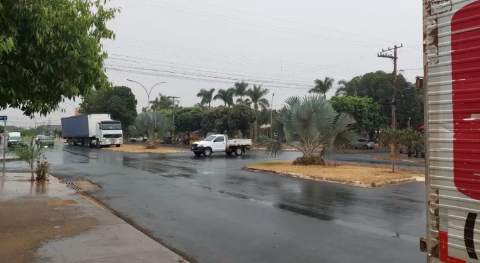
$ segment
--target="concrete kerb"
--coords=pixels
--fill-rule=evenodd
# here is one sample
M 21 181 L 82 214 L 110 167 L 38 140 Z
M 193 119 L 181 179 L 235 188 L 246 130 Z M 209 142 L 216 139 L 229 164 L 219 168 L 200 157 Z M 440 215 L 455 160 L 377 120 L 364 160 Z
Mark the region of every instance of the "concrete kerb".
M 404 178 L 385 181 L 375 182 L 371 182 L 357 181 L 347 180 L 329 177 L 315 177 L 307 175 L 296 173 L 285 172 L 273 170 L 254 168 L 247 166 L 244 169 L 255 172 L 273 174 L 291 177 L 296 178 L 308 179 L 318 181 L 322 181 L 343 184 L 349 185 L 357 187 L 368 188 L 379 188 L 394 185 L 401 184 L 399 183 L 417 182 L 424 181 L 424 178 L 420 177 L 410 177 Z

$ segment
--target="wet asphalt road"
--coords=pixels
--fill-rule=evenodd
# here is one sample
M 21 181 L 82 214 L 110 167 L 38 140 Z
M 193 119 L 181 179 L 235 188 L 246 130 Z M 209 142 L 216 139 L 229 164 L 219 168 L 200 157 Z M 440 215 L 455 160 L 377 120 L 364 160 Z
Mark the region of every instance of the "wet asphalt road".
M 139 154 L 110 152 L 78 147 L 60 145 L 47 153 L 48 161 L 52 163 L 52 174 L 67 180 L 90 180 L 103 188 L 92 195 L 154 237 L 198 262 L 351 262 L 360 263 L 383 262 L 423 262 L 425 257 L 419 250 L 418 238 L 425 234 L 424 183 L 412 183 L 380 189 L 365 189 L 342 185 L 242 171 L 242 167 L 253 162 L 274 160 L 260 152 L 251 152 L 241 157 L 227 157 L 221 154 L 214 155 L 210 158 L 194 158 L 192 153 L 170 154 Z M 373 161 L 361 152 L 334 157 L 335 160 L 355 161 Z M 7 168 L 12 171 L 22 170 L 17 163 L 8 163 Z M 293 159 L 299 153 L 287 153 L 277 159 Z

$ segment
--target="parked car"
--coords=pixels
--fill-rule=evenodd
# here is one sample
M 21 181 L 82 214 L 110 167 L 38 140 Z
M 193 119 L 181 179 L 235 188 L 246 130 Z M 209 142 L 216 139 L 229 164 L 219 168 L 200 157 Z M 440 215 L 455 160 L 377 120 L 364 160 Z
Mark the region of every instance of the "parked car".
M 51 138 L 50 136 L 38 135 L 36 138 L 36 143 L 39 145 L 46 146 L 50 148 L 54 147 L 54 142 Z
M 364 138 L 360 138 L 351 143 L 352 148 L 359 148 L 370 149 L 374 149 L 375 147 L 375 146 L 374 142 Z
M 400 153 L 403 154 L 408 154 L 408 147 L 404 146 L 401 146 L 399 150 Z
M 135 137 L 129 138 L 129 141 L 132 142 L 145 142 L 149 139 L 146 137 L 138 136 L 140 137 Z

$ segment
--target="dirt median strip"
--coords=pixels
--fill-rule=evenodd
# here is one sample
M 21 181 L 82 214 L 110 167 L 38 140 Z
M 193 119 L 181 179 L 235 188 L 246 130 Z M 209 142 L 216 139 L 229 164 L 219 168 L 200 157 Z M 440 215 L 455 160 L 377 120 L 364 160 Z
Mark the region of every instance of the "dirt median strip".
M 297 166 L 292 164 L 292 162 L 273 162 L 269 163 L 256 163 L 248 165 L 246 169 L 257 172 L 267 173 L 319 181 L 323 181 L 332 182 L 367 188 L 375 188 L 398 184 L 407 182 L 422 181 L 425 175 L 420 172 L 402 171 L 392 173 L 390 169 L 386 167 L 375 167 L 363 166 L 353 164 L 349 164 L 321 166 Z
M 116 147 L 102 148 L 102 150 L 112 151 L 116 152 L 120 152 L 141 153 L 181 153 L 188 152 L 187 150 L 179 149 L 174 149 L 170 148 L 160 147 L 156 149 L 147 149 L 142 145 L 133 145 L 123 144 L 125 145 L 121 145 L 121 147 Z

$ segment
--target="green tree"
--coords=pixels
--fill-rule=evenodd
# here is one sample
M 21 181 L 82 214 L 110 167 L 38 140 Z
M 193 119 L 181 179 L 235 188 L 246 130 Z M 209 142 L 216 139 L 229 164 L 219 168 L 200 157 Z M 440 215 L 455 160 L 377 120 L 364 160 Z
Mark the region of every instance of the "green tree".
M 61 129 L 57 129 L 57 128 L 53 130 L 53 133 L 55 137 L 60 137 L 61 139 L 62 135 L 62 131 Z
M 220 107 L 213 108 L 206 111 L 203 117 L 202 124 L 205 133 L 213 131 L 217 133 L 228 133 L 229 129 L 228 123 L 229 117 L 229 108 L 224 106 L 220 106 Z
M 267 99 L 263 98 L 269 93 L 269 90 L 265 88 L 262 88 L 260 84 L 259 86 L 254 85 L 253 88 L 248 90 L 248 95 L 252 104 L 255 112 L 255 116 L 254 129 L 253 128 L 254 134 L 254 138 L 255 142 L 257 140 L 258 128 L 258 122 L 257 117 L 259 112 L 259 108 L 260 108 L 264 109 L 269 107 L 269 103 Z
M 329 77 L 327 77 L 323 80 L 317 79 L 314 81 L 315 85 L 315 87 L 309 90 L 309 94 L 310 93 L 322 94 L 326 99 L 326 93 L 332 88 L 334 81 L 334 79 Z
M 202 123 L 204 115 L 205 110 L 201 108 L 197 107 L 187 107 L 189 108 L 184 108 L 175 113 L 176 118 L 175 121 L 176 130 L 180 132 L 194 132 L 202 129 Z
M 245 137 L 249 135 L 251 125 L 255 120 L 255 112 L 248 106 L 244 104 L 235 104 L 229 111 L 228 121 L 228 125 L 229 131 L 233 131 L 237 130 L 241 132 L 243 135 Z
M 129 87 L 121 86 L 117 86 L 110 89 L 93 92 L 85 96 L 80 104 L 79 112 L 85 114 L 107 113 L 110 114 L 112 119 L 121 121 L 124 130 L 128 132 L 127 126 L 128 127 L 133 124 L 137 116 L 137 100 Z
M 319 157 L 323 163 L 324 154 L 341 151 L 355 138 L 354 132 L 348 127 L 355 122 L 347 113 L 337 113 L 333 108 L 329 102 L 322 97 L 317 95 L 313 96 L 307 96 L 302 99 L 298 97 L 291 97 L 286 102 L 287 105 L 280 109 L 277 117 L 274 123 L 274 129 L 279 135 L 281 139 L 273 139 L 260 134 L 259 143 L 266 147 L 266 154 L 273 155 L 283 154 L 285 146 L 289 146 L 297 149 L 303 153 L 303 158 L 309 158 L 313 157 L 316 150 L 322 149 Z M 300 138 L 298 143 L 295 138 Z
M 201 104 L 204 105 L 208 105 L 209 109 L 211 106 L 211 102 L 213 98 L 213 93 L 215 92 L 215 88 L 214 90 L 213 88 L 209 90 L 203 89 L 202 88 L 196 96 L 201 98 Z
M 102 46 L 102 39 L 112 39 L 115 35 L 106 25 L 109 20 L 113 19 L 119 9 L 108 7 L 107 1 L 86 0 L 82 1 L 58 0 L 20 0 L 18 1 L 3 1 L 0 5 L 0 109 L 11 108 L 19 108 L 28 116 L 33 116 L 36 112 L 45 115 L 57 109 L 59 104 L 66 98 L 71 99 L 91 93 L 93 86 L 97 89 L 110 87 L 105 71 L 104 59 L 108 56 Z
M 373 99 L 369 97 L 335 96 L 330 99 L 330 102 L 335 110 L 338 112 L 344 112 L 348 114 L 355 119 L 354 129 L 359 133 L 367 132 L 371 140 L 376 140 L 378 136 L 380 129 L 385 123 L 385 118 L 384 118 L 381 105 L 373 101 Z
M 221 100 L 224 102 L 224 106 L 231 106 L 234 104 L 233 99 L 234 93 L 235 95 L 235 91 L 233 88 L 225 90 L 223 89 L 218 90 L 217 95 L 214 96 L 213 100 Z
M 34 165 L 36 161 L 40 161 L 40 159 L 43 153 L 43 149 L 44 149 L 43 145 L 37 144 L 35 140 L 34 139 L 25 140 L 22 144 L 15 147 L 8 148 L 8 152 L 16 156 L 22 161 L 23 161 L 28 164 L 31 170 L 31 181 L 35 181 L 34 172 Z
M 392 172 L 395 172 L 395 161 L 398 156 L 400 146 L 405 143 L 405 133 L 409 131 L 401 130 L 384 130 L 386 131 L 382 131 L 382 133 L 380 137 L 380 144 L 385 147 L 392 147 L 391 155 L 392 159 Z
M 249 84 L 243 81 L 241 82 L 236 82 L 234 86 L 234 91 L 235 89 L 234 95 L 239 97 L 241 98 L 237 99 L 237 102 L 242 103 L 244 103 L 244 97 L 248 95 L 248 86 Z
M 171 109 L 175 107 L 174 101 L 168 96 L 163 94 L 159 93 L 159 96 L 152 101 L 150 101 L 152 111 L 157 111 Z
M 148 148 L 155 148 L 154 140 L 164 137 L 168 131 L 170 131 L 172 127 L 172 123 L 170 119 L 164 116 L 157 112 L 145 112 L 138 115 L 135 121 L 135 124 L 129 128 L 131 133 L 138 134 L 146 134 L 147 138 Z

